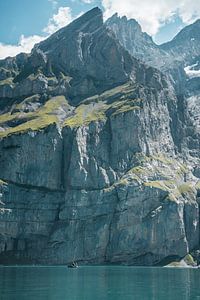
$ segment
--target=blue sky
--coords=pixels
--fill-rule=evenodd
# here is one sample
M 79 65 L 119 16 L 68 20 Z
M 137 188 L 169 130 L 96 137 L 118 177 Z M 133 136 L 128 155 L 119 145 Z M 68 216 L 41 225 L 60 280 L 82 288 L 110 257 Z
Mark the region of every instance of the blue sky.
M 29 52 L 34 43 L 43 39 L 56 30 L 65 25 L 84 12 L 96 6 L 98 6 L 103 9 L 105 18 L 106 18 L 117 12 L 121 15 L 126 15 L 130 18 L 135 18 L 142 26 L 143 30 L 153 36 L 154 40 L 158 43 L 162 43 L 173 38 L 178 31 L 186 25 L 191 23 L 200 17 L 200 9 L 199 0 L 179 0 L 177 5 L 174 0 L 95 0 L 0 0 L 0 20 L 1 24 L 0 39 L 0 59 L 10 55 L 14 55 L 22 51 Z
M 84 12 L 95 6 L 92 4 L 87 4 L 82 1 L 59 0 L 55 2 L 46 0 L 0 0 L 0 21 L 1 25 L 0 38 L 0 42 L 5 43 L 17 43 L 21 34 L 28 36 L 36 34 L 42 34 L 42 30 L 47 24 L 49 19 L 57 12 L 59 7 L 70 7 L 74 16 L 78 15 L 82 12 Z M 99 5 L 98 1 L 96 1 Z

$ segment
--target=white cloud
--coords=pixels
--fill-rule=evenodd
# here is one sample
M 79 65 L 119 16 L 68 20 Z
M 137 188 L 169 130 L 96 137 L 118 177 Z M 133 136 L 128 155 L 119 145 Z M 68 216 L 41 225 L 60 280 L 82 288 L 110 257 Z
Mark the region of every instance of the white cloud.
M 9 56 L 14 56 L 22 52 L 29 53 L 35 44 L 45 39 L 46 38 L 41 36 L 35 35 L 27 37 L 26 37 L 23 35 L 21 35 L 20 39 L 17 45 L 12 45 L 4 44 L 0 43 L 0 59 L 3 59 Z
M 109 17 L 116 12 L 118 12 L 120 16 L 125 15 L 129 18 L 135 18 L 142 26 L 143 30 L 152 35 L 156 34 L 161 26 L 173 19 L 173 16 L 177 14 L 185 24 L 193 23 L 198 18 L 200 18 L 200 9 L 199 0 L 181 0 L 177 1 L 171 0 L 152 0 L 154 1 L 146 0 L 101 0 L 105 11 L 105 18 Z M 70 7 L 60 7 L 57 12 L 49 21 L 47 25 L 43 30 L 46 36 L 35 35 L 28 37 L 21 36 L 17 45 L 8 45 L 0 43 L 0 59 L 10 56 L 14 56 L 21 52 L 30 52 L 35 43 L 39 42 L 46 38 L 57 30 L 73 21 L 72 11 L 71 11 Z M 58 4 L 57 0 L 47 0 L 54 5 Z M 89 3 L 94 2 L 94 0 L 82 0 L 82 2 Z M 82 14 L 78 14 L 77 18 Z
M 51 34 L 70 23 L 73 19 L 70 7 L 60 7 L 57 14 L 54 14 L 52 18 L 49 21 L 47 27 L 44 28 L 43 31 L 44 32 L 48 34 Z
M 102 4 L 105 10 L 105 18 L 111 17 L 110 16 L 115 13 L 118 12 L 120 16 L 126 15 L 129 18 L 135 18 L 141 25 L 144 31 L 152 35 L 156 34 L 161 26 L 173 18 L 173 16 L 177 14 L 182 20 L 186 24 L 192 23 L 198 18 L 200 18 L 200 9 L 199 0 L 180 0 L 176 1 L 172 0 L 152 0 L 154 1 L 146 0 L 125 0 L 121 1 L 117 0 L 102 0 Z
M 57 13 L 53 15 L 53 17 L 49 19 L 48 25 L 43 29 L 45 36 L 34 35 L 32 36 L 26 37 L 22 34 L 17 45 L 12 45 L 0 43 L 0 59 L 3 59 L 9 56 L 14 56 L 20 53 L 21 52 L 29 53 L 35 44 L 38 43 L 46 38 L 51 34 L 70 23 L 73 19 L 71 11 L 72 10 L 68 7 L 60 7 Z M 49 0 L 50 2 L 54 3 L 57 1 L 51 0 Z
M 94 2 L 94 0 L 83 0 L 81 1 L 87 4 L 90 4 Z

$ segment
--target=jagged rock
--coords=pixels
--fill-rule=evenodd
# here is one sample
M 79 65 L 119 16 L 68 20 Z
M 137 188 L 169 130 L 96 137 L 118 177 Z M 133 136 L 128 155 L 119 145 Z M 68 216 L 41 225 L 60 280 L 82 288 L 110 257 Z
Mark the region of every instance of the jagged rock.
M 177 91 L 177 94 L 183 94 L 187 83 L 184 68 L 186 65 L 198 62 L 198 58 L 200 54 L 200 38 L 199 34 L 200 22 L 198 19 L 194 24 L 188 26 L 181 30 L 173 40 L 161 45 L 156 45 L 152 39 L 147 33 L 143 32 L 136 20 L 133 19 L 127 20 L 126 16 L 121 18 L 116 14 L 106 21 L 106 25 L 115 33 L 115 35 L 122 45 L 128 50 L 130 54 L 146 63 L 163 71 L 168 75 Z
M 132 19 L 128 20 L 125 16 L 120 18 L 117 13 L 110 18 L 106 21 L 106 25 L 115 33 L 115 35 L 120 42 L 133 56 L 154 67 L 160 67 L 163 65 L 165 57 L 167 56 L 165 52 L 160 49 L 153 41 L 151 37 L 145 32 L 143 32 L 141 27 L 136 20 Z
M 197 20 L 196 22 L 184 28 L 177 34 L 173 40 L 160 46 L 161 49 L 167 52 L 170 56 L 174 56 L 176 60 L 181 62 L 184 64 L 190 63 L 193 58 L 200 55 L 200 20 Z
M 187 254 L 182 260 L 178 261 L 171 262 L 170 264 L 166 265 L 166 267 L 182 267 L 180 268 L 187 267 L 185 268 L 191 267 L 189 268 L 193 267 L 197 267 L 197 263 L 196 262 L 191 254 Z
M 103 24 L 102 12 L 95 8 L 34 47 L 30 54 L 23 54 L 0 61 L 0 111 L 0 257 L 0 263 L 20 262 L 25 263 L 65 264 L 74 260 L 86 263 L 112 263 L 154 265 L 181 259 L 199 248 L 199 205 L 200 201 L 199 164 L 200 160 L 199 127 L 199 91 L 198 78 L 190 78 L 188 72 L 198 72 L 199 64 L 189 59 L 193 52 L 197 56 L 199 44 L 195 40 L 195 48 L 187 53 L 188 40 L 193 32 L 198 36 L 196 29 L 198 22 L 182 31 L 171 43 L 158 47 L 149 36 L 142 32 L 138 22 L 115 15 Z M 184 43 L 185 56 L 176 51 Z

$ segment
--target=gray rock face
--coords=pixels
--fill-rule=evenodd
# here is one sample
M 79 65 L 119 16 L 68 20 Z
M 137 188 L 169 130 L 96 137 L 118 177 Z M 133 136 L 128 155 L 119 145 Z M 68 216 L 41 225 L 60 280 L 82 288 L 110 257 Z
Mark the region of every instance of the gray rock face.
M 114 16 L 107 20 L 106 25 L 112 30 L 119 41 L 133 56 L 138 58 L 147 64 L 155 67 L 161 70 L 171 83 L 175 90 L 177 97 L 176 109 L 172 103 L 168 106 L 170 114 L 174 124 L 171 128 L 171 132 L 173 136 L 174 142 L 179 150 L 193 157 L 199 157 L 199 137 L 198 133 L 199 121 L 199 97 L 200 69 L 199 65 L 200 51 L 200 39 L 199 32 L 200 22 L 199 20 L 181 30 L 173 40 L 169 42 L 159 46 L 154 43 L 150 36 L 143 32 L 142 31 L 140 25 L 134 20 L 129 20 L 125 17 L 120 18 L 116 13 Z
M 150 36 L 146 32 L 142 32 L 142 28 L 137 22 L 136 20 L 132 19 L 128 20 L 125 16 L 121 18 L 116 14 L 109 18 L 106 22 L 106 26 L 112 30 L 117 38 L 124 47 L 135 57 L 148 64 L 154 67 L 161 67 L 164 63 L 163 59 L 166 59 L 167 54 L 155 44 Z
M 160 46 L 161 49 L 167 52 L 171 55 L 174 55 L 178 61 L 185 63 L 191 62 L 192 61 L 190 60 L 199 55 L 200 51 L 200 47 L 199 43 L 200 39 L 200 20 L 197 20 L 195 23 L 188 26 L 181 30 L 173 40 Z
M 8 81 L 5 86 L 0 86 L 0 98 L 15 98 L 39 93 L 40 94 L 46 93 L 51 94 L 64 94 L 75 104 L 80 102 L 80 100 L 126 82 L 130 76 L 134 78 L 138 75 L 140 67 L 136 59 L 130 56 L 128 52 L 118 43 L 112 34 L 103 23 L 103 18 L 101 10 L 97 8 L 92 10 L 73 22 L 68 26 L 60 30 L 44 41 L 34 47 L 32 52 L 22 66 L 17 69 L 17 73 L 13 80 Z M 58 79 L 60 88 L 63 87 L 60 93 L 57 88 L 53 88 L 51 83 L 49 87 L 49 79 L 53 77 Z M 12 64 L 17 65 L 16 58 Z
M 1 145 L 1 176 L 7 181 L 11 180 L 12 181 L 22 185 L 27 185 L 52 189 L 52 190 L 61 188 L 61 172 L 55 172 L 56 169 L 61 169 L 62 161 L 62 156 L 63 142 L 56 128 L 49 128 L 49 131 L 42 135 L 38 132 L 32 133 L 24 135 L 12 136 L 2 140 Z M 33 140 L 35 145 L 34 150 L 32 147 Z M 47 168 L 43 168 L 45 164 Z
M 196 251 L 199 247 L 199 199 L 200 195 L 199 138 L 199 92 L 198 77 L 190 76 L 198 73 L 198 64 L 193 61 L 191 65 L 179 66 L 160 71 L 161 67 L 154 62 L 156 69 L 152 67 L 152 59 L 156 54 L 174 59 L 174 55 L 154 45 L 152 39 L 142 32 L 138 23 L 114 16 L 104 24 L 101 11 L 97 8 L 84 15 L 36 46 L 29 55 L 21 54 L 16 57 L 0 61 L 0 193 L 0 263 L 21 263 L 64 264 L 74 260 L 84 263 L 116 263 L 140 265 L 150 265 L 161 264 L 185 257 L 189 252 Z M 139 48 L 130 50 L 137 40 Z M 177 85 L 182 93 L 177 94 Z M 150 64 L 143 64 L 138 58 Z
M 160 45 L 156 45 L 152 39 L 147 33 L 143 32 L 139 24 L 133 19 L 127 20 L 126 16 L 121 18 L 116 14 L 106 21 L 107 27 L 111 29 L 121 44 L 128 50 L 130 54 L 147 64 L 159 69 L 167 75 L 176 89 L 177 94 L 183 94 L 185 89 L 186 79 L 184 68 L 187 65 L 192 65 L 192 61 L 197 61 L 200 54 L 200 38 L 199 34 L 200 22 L 198 19 L 194 24 L 188 26 L 181 30 L 173 40 L 167 43 Z

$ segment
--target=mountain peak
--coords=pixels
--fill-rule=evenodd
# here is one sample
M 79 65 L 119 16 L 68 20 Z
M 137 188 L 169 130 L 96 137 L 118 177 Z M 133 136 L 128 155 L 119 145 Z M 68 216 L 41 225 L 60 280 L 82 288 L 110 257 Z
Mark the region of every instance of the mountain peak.
M 106 22 L 107 25 L 110 26 L 114 25 L 115 24 L 126 26 L 131 26 L 133 31 L 133 29 L 140 31 L 141 32 L 142 30 L 140 24 L 134 19 L 128 19 L 127 16 L 119 16 L 118 13 L 115 13 L 114 15 L 109 18 Z
M 89 23 L 95 24 L 98 25 L 98 26 L 103 24 L 103 14 L 100 8 L 98 7 L 96 7 L 94 8 L 80 16 L 80 17 L 72 22 L 69 26 L 72 27 L 80 27 Z
M 176 36 L 173 40 L 176 40 L 182 38 L 180 39 L 185 38 L 200 38 L 200 21 L 198 18 L 198 20 L 194 22 L 194 23 L 187 26 L 182 29 Z
M 40 43 L 32 50 L 31 57 L 29 61 L 29 65 L 33 65 L 32 60 L 37 68 L 41 66 L 41 57 L 45 63 L 42 71 L 49 76 L 61 77 L 61 72 L 65 77 L 69 78 L 70 83 L 67 82 L 66 94 L 68 98 L 73 99 L 73 103 L 78 103 L 84 98 L 106 89 L 111 88 L 127 81 L 132 73 L 134 59 L 130 55 L 120 44 L 119 42 L 104 24 L 102 11 L 96 7 L 78 18 L 67 26 L 61 29 L 44 41 Z M 36 59 L 37 64 L 34 63 Z
M 155 57 L 156 57 L 161 53 L 157 46 L 152 39 L 147 33 L 143 32 L 141 27 L 139 23 L 134 19 L 129 19 L 125 16 L 120 17 L 118 14 L 114 14 L 111 18 L 106 21 L 106 26 L 110 28 L 114 33 L 116 37 L 120 42 L 123 47 L 128 50 L 130 54 L 136 58 L 149 63 L 149 64 L 154 66 Z
M 0 264 L 38 264 L 67 265 L 74 261 L 79 261 L 83 264 L 162 265 L 168 262 L 177 261 L 190 252 L 200 264 L 199 219 L 200 199 L 200 88 L 199 80 L 200 44 L 199 39 L 192 37 L 199 32 L 199 21 L 194 24 L 188 38 L 178 40 L 172 51 L 161 51 L 148 35 L 142 31 L 136 21 L 115 15 L 104 25 L 100 8 L 94 8 L 35 47 L 31 53 L 0 61 Z M 187 255 L 187 261 L 193 262 L 193 258 Z
M 49 37 L 49 38 L 39 44 L 40 45 L 49 45 L 49 42 L 53 43 L 64 38 L 72 33 L 76 32 L 91 33 L 99 28 L 103 25 L 103 14 L 100 8 L 96 7 L 85 13 L 78 18 L 71 22 L 71 23 L 60 29 Z
M 194 44 L 195 40 L 199 45 L 200 37 L 200 19 L 199 19 L 194 22 L 194 23 L 189 25 L 185 27 L 170 41 L 161 45 L 161 48 L 165 50 L 168 50 L 175 47 L 183 46 L 183 44 L 186 44 L 191 42 L 191 40 Z

